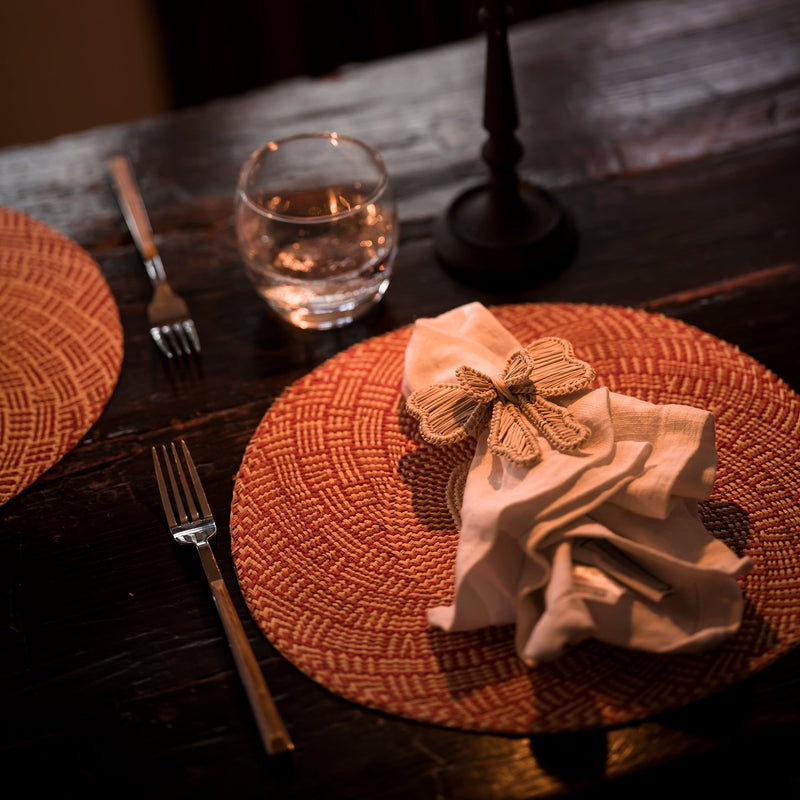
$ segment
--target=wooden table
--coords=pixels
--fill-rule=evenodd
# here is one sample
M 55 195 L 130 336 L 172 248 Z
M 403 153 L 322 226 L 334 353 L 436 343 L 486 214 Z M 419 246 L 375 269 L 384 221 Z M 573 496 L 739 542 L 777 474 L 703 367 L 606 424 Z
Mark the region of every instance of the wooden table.
M 520 26 L 511 35 L 526 177 L 553 190 L 575 215 L 581 235 L 580 253 L 570 267 L 553 281 L 512 293 L 477 291 L 452 279 L 438 266 L 431 243 L 432 222 L 459 191 L 481 179 L 483 43 L 479 40 L 349 69 L 327 79 L 298 79 L 184 112 L 0 151 L 0 203 L 29 213 L 75 239 L 97 259 L 118 303 L 125 332 L 125 358 L 117 389 L 99 421 L 72 452 L 29 488 L 0 508 L 0 562 L 4 589 L 2 782 L 66 796 L 426 798 L 531 798 L 614 789 L 617 797 L 658 797 L 694 786 L 733 797 L 795 796 L 800 788 L 796 743 L 800 718 L 800 657 L 796 649 L 753 677 L 699 703 L 616 729 L 525 737 L 478 735 L 400 720 L 350 704 L 299 673 L 260 635 L 237 592 L 234 602 L 298 747 L 290 763 L 265 758 L 195 553 L 173 544 L 154 497 L 150 446 L 181 435 L 207 468 L 206 489 L 219 521 L 229 515 L 234 476 L 257 422 L 283 388 L 348 345 L 466 302 L 555 301 L 625 304 L 674 316 L 736 345 L 800 390 L 800 266 L 800 6 L 793 0 L 643 1 L 599 5 Z M 271 317 L 247 282 L 236 247 L 232 211 L 237 168 L 251 151 L 268 139 L 306 130 L 333 130 L 361 138 L 383 153 L 399 195 L 402 235 L 393 284 L 383 304 L 363 320 L 335 333 L 291 332 Z M 106 181 L 104 158 L 124 150 L 134 163 L 169 274 L 194 311 L 203 343 L 202 371 L 190 375 L 167 371 L 149 337 L 144 311 L 151 290 Z M 236 586 L 226 524 L 214 545 L 223 574 Z

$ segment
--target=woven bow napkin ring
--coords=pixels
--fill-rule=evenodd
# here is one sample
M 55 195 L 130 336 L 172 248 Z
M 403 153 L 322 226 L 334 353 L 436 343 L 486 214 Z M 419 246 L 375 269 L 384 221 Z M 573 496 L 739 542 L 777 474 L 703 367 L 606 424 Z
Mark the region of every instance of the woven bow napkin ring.
M 470 436 L 475 437 L 489 424 L 488 448 L 493 453 L 521 467 L 533 467 L 541 458 L 541 449 L 536 439 L 541 435 L 555 449 L 561 452 L 574 451 L 589 438 L 591 431 L 577 420 L 564 408 L 551 400 L 589 387 L 595 376 L 594 368 L 575 357 L 570 342 L 556 337 L 538 339 L 510 356 L 500 376 L 495 379 L 465 364 L 454 371 L 458 384 L 433 384 L 414 391 L 407 399 L 407 409 L 420 422 L 420 433 L 427 442 L 437 445 L 455 443 Z

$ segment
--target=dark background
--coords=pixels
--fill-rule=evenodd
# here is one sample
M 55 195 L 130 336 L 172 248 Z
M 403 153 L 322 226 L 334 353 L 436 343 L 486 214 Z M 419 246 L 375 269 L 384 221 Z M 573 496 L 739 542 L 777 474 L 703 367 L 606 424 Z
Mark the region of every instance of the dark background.
M 22 2 L 0 2 L 0 147 L 30 143 L 98 126 L 140 119 L 254 89 L 290 77 L 330 75 L 345 65 L 422 49 L 483 34 L 478 18 L 480 0 L 340 0 L 334 4 L 319 0 L 195 0 L 191 4 L 168 0 L 26 0 Z M 590 4 L 600 0 L 516 0 L 508 5 L 516 22 Z
M 412 51 L 482 34 L 478 16 L 481 0 L 339 0 L 333 4 L 316 0 L 239 0 L 223 3 L 207 0 L 192 3 L 193 14 L 187 16 L 184 5 L 168 0 L 155 0 L 155 7 L 165 42 L 174 100 L 177 106 L 199 103 L 211 97 L 235 93 L 296 75 L 322 76 L 344 65 Z M 517 0 L 508 4 L 513 21 L 519 22 L 574 7 L 588 5 L 599 0 Z

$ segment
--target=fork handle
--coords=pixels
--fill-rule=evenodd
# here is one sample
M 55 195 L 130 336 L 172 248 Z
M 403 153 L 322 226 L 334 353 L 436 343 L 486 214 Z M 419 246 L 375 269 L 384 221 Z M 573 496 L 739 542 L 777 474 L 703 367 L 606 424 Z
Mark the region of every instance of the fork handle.
M 165 282 L 166 278 L 154 240 L 151 225 L 130 162 L 126 156 L 118 155 L 109 159 L 107 163 L 113 188 L 125 221 L 140 255 L 145 264 L 152 283 Z
M 219 570 L 211 548 L 206 542 L 197 547 L 222 623 L 228 638 L 239 674 L 244 686 L 257 723 L 266 752 L 271 755 L 293 750 L 294 745 L 276 707 L 245 633 L 225 583 Z

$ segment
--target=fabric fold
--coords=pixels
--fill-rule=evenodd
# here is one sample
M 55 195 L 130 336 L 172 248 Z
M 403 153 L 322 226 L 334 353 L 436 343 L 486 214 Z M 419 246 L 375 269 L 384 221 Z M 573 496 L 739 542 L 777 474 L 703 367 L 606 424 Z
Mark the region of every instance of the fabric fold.
M 590 637 L 624 647 L 663 653 L 689 651 L 713 646 L 739 628 L 744 604 L 736 578 L 751 567 L 749 559 L 740 558 L 706 531 L 697 512 L 697 502 L 709 498 L 716 470 L 713 415 L 704 410 L 676 404 L 659 405 L 587 385 L 593 371 L 572 354 L 571 345 L 554 340 L 519 343 L 482 304 L 472 302 L 433 319 L 417 320 L 406 353 L 403 389 L 411 413 L 427 422 L 426 439 L 438 425 L 451 436 L 468 416 L 457 401 L 470 392 L 484 405 L 487 419 L 501 413 L 514 424 L 539 399 L 536 377 L 554 375 L 547 402 L 559 407 L 552 419 L 562 430 L 587 431 L 566 447 L 553 431 L 543 432 L 549 417 L 519 432 L 513 442 L 535 434 L 535 458 L 514 460 L 515 447 L 500 448 L 496 431 L 479 416 L 473 417 L 476 448 L 462 487 L 452 604 L 429 609 L 429 624 L 451 632 L 514 623 L 518 655 L 530 665 L 557 658 L 568 648 Z M 435 392 L 446 400 L 428 420 L 426 404 Z M 558 389 L 559 373 L 572 380 Z M 447 402 L 456 410 L 448 420 Z

